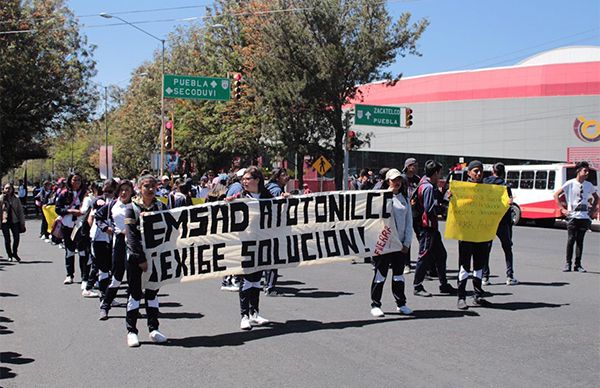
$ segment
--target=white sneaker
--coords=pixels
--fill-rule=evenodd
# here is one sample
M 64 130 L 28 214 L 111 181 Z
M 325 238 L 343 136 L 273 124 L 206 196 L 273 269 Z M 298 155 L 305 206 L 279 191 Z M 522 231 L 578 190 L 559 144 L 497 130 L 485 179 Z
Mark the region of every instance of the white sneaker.
M 247 315 L 243 315 L 241 319 L 240 328 L 242 330 L 251 330 L 252 328 L 249 317 Z
M 45 243 L 49 243 L 52 241 L 50 239 L 46 238 L 44 240 Z
M 221 286 L 220 290 L 224 291 L 239 292 L 239 286 L 238 286 L 231 284 L 232 285 Z
M 404 267 L 403 275 L 404 274 L 410 274 L 411 272 L 411 267 L 407 265 L 407 266 Z
M 413 310 L 407 306 L 405 305 L 404 305 L 400 307 L 397 307 L 397 311 L 401 313 L 401 314 L 408 315 L 412 314 Z
M 163 343 L 167 341 L 167 337 L 157 330 L 153 330 L 153 331 L 149 333 L 149 338 L 155 343 Z
M 82 281 L 81 284 L 81 290 L 85 290 L 87 287 L 87 281 Z
M 82 292 L 82 296 L 86 298 L 94 298 L 99 297 L 99 293 L 96 292 L 92 290 L 83 290 Z
M 127 334 L 127 345 L 130 347 L 139 347 L 140 345 L 137 334 L 131 332 Z
M 65 247 L 63 243 L 59 243 L 59 248 L 61 249 L 65 249 Z
M 72 284 L 73 282 L 73 277 L 71 276 L 67 276 L 64 281 L 63 284 Z
M 43 236 L 42 234 L 39 238 L 42 240 L 46 239 L 45 238 L 44 234 Z
M 515 278 L 507 278 L 506 283 L 506 285 L 510 286 L 519 284 L 519 281 Z
M 257 314 L 259 313 L 254 313 L 254 314 L 250 316 L 249 320 L 251 324 L 259 326 L 265 324 L 269 323 L 269 320 L 262 317 Z
M 482 285 L 486 286 L 491 285 L 491 281 L 487 278 L 483 278 L 485 279 L 482 279 Z
M 384 312 L 378 307 L 373 307 L 371 310 L 371 315 L 374 317 L 384 317 Z

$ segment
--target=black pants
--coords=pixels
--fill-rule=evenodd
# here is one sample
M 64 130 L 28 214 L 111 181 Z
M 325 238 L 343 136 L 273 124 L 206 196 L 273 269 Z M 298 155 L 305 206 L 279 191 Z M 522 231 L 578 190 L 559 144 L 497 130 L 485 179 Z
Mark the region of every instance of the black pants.
M 241 315 L 251 315 L 259 312 L 259 300 L 261 287 L 260 285 L 260 281 L 262 277 L 262 271 L 249 274 L 243 274 L 241 283 L 239 295 Z
M 158 330 L 159 326 L 158 316 L 159 312 L 159 303 L 157 295 L 159 290 L 149 290 L 151 289 L 142 290 L 142 272 L 137 263 L 133 263 L 128 260 L 127 265 L 128 295 L 128 299 L 126 317 L 126 327 L 128 332 L 138 334 L 137 326 L 137 322 L 139 311 L 141 298 L 145 298 L 146 307 L 147 323 L 149 331 Z
M 125 235 L 120 233 L 114 236 L 112 251 L 112 257 L 111 270 L 112 278 L 106 290 L 106 295 L 103 300 L 101 308 L 109 310 L 112 302 L 115 298 L 119 287 L 123 281 L 126 265 L 126 258 L 127 248 L 125 239 Z
M 407 254 L 400 252 L 393 252 L 377 256 L 372 256 L 372 262 L 374 269 L 374 274 L 371 286 L 371 307 L 381 307 L 381 299 L 384 286 L 389 268 L 391 266 L 393 276 L 391 286 L 394 298 L 398 307 L 406 305 L 405 288 L 405 280 L 403 274 L 404 265 Z
M 75 257 L 75 251 L 78 251 L 79 259 L 79 266 L 80 268 L 82 281 L 88 281 L 89 274 L 91 267 L 89 262 L 88 264 L 89 256 L 90 242 L 89 238 L 78 234 L 77 235 L 75 240 L 71 239 L 73 228 L 67 227 L 63 225 L 62 227 L 63 235 L 63 242 L 65 246 L 65 264 L 67 276 L 73 277 L 75 269 L 74 267 Z
M 49 238 L 48 228 L 48 224 L 46 219 L 42 212 L 41 226 L 40 231 L 40 236 L 44 236 L 45 238 Z
M 459 241 L 458 245 L 459 251 L 459 266 L 458 289 L 458 299 L 466 299 L 466 286 L 471 268 L 471 258 L 473 263 L 473 285 L 476 298 L 477 297 L 483 297 L 482 281 L 483 267 L 486 261 L 489 250 L 489 242 L 473 242 Z
M 111 250 L 111 246 L 109 242 L 101 241 L 93 241 L 92 245 L 94 253 L 92 257 L 93 264 L 98 274 L 99 289 L 101 294 L 100 297 L 101 301 L 104 301 L 106 295 L 106 291 L 110 282 L 110 273 L 112 257 Z
M 572 218 L 568 220 L 567 226 L 568 236 L 566 251 L 566 263 L 570 266 L 572 263 L 574 245 L 576 244 L 575 255 L 575 267 L 581 266 L 581 261 L 583 250 L 583 246 L 585 234 L 589 228 L 591 223 L 590 219 L 578 219 Z
M 1 227 L 4 240 L 5 248 L 7 254 L 9 258 L 13 257 L 18 256 L 18 249 L 20 241 L 20 223 L 2 223 Z M 12 234 L 12 245 L 11 242 L 11 232 Z
M 507 278 L 513 278 L 514 274 L 513 266 L 512 237 L 512 223 L 508 222 L 500 221 L 496 234 L 501 243 L 501 245 L 505 255 L 506 270 L 506 274 Z M 489 278 L 490 274 L 489 259 L 493 241 L 489 241 L 489 250 L 486 262 L 483 269 L 483 278 Z
M 419 254 L 415 272 L 413 284 L 416 289 L 420 288 L 425 277 L 426 272 L 430 265 L 435 265 L 440 284 L 441 285 L 447 284 L 446 269 L 447 253 L 443 244 L 439 230 L 428 228 L 422 228 L 418 231 L 419 249 Z
M 274 289 L 276 285 L 278 276 L 278 270 L 276 269 L 272 269 L 270 270 L 266 270 L 264 271 L 265 281 L 265 292 L 268 292 Z

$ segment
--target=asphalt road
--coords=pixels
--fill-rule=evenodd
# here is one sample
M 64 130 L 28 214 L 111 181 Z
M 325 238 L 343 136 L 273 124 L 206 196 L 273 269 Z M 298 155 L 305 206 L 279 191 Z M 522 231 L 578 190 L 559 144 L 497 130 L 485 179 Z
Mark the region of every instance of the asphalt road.
M 14 264 L 0 258 L 0 387 L 145 387 L 149 386 L 246 387 L 489 387 L 590 387 L 600 382 L 600 233 L 591 232 L 586 235 L 584 261 L 588 273 L 562 273 L 566 230 L 519 226 L 514 231 L 516 277 L 522 282 L 517 286 L 504 286 L 504 261 L 499 242 L 495 242 L 491 261 L 494 284 L 486 287 L 492 307 L 456 310 L 456 297 L 417 298 L 407 286 L 408 305 L 416 312 L 411 316 L 400 316 L 395 311 L 389 284 L 385 289 L 383 301 L 384 318 L 371 318 L 369 290 L 372 271 L 369 264 L 339 263 L 280 271 L 282 297 L 261 297 L 261 314 L 273 322 L 268 326 L 240 332 L 238 294 L 220 291 L 216 280 L 173 285 L 161 289 L 161 329 L 170 339 L 165 346 L 149 342 L 144 320 L 139 321 L 141 348 L 127 348 L 123 307 L 113 308 L 109 321 L 98 321 L 98 300 L 81 298 L 79 283 L 65 287 L 63 251 L 38 239 L 39 221 L 30 221 L 21 245 L 22 263 Z M 447 241 L 449 276 L 456 279 L 457 242 Z M 437 282 L 427 281 L 427 290 L 437 292 Z M 120 300 L 124 302 L 125 290 L 120 291 Z

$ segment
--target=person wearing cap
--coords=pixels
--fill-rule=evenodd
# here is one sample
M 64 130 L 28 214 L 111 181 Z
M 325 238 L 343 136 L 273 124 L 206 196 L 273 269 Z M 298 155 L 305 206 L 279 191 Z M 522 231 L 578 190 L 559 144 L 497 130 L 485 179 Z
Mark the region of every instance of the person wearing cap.
M 511 209 L 509 208 L 499 223 L 496 234 L 500 241 L 505 255 L 506 271 L 507 278 L 506 285 L 514 285 L 518 284 L 518 280 L 514 277 L 512 244 L 512 228 Z M 483 179 L 483 183 L 488 184 L 494 184 L 506 187 L 509 198 L 509 204 L 512 205 L 512 192 L 510 187 L 508 187 L 504 179 L 505 171 L 505 167 L 503 163 L 499 162 L 493 165 L 492 175 Z M 489 262 L 490 254 L 492 246 L 492 240 L 489 243 L 489 250 L 486 262 L 483 269 L 483 285 L 487 285 L 491 284 L 489 280 L 490 273 Z
M 559 189 L 555 192 L 554 197 L 556 203 L 560 209 L 562 214 L 567 218 L 567 227 L 568 235 L 566 251 L 566 262 L 562 272 L 571 272 L 573 249 L 576 243 L 575 256 L 575 261 L 573 270 L 577 272 L 587 272 L 581 264 L 582 258 L 585 233 L 590 228 L 591 222 L 591 216 L 597 208 L 599 198 L 592 183 L 587 180 L 589 173 L 589 163 L 583 161 L 576 163 L 576 174 L 575 178 L 569 180 Z M 564 204 L 560 198 L 564 195 Z
M 407 255 L 412 239 L 413 228 L 412 227 L 412 212 L 407 198 L 406 184 L 399 170 L 391 168 L 385 175 L 389 190 L 393 192 L 392 203 L 392 210 L 394 222 L 402 246 L 401 251 L 372 256 L 372 260 L 374 271 L 374 275 L 371 284 L 371 314 L 375 317 L 383 317 L 384 313 L 381 309 L 381 298 L 389 267 L 392 266 L 392 293 L 396 303 L 396 310 L 402 314 L 408 315 L 413 311 L 406 305 L 405 286 L 405 280 L 402 272 L 404 267 L 405 257 Z
M 387 167 L 384 167 L 379 170 L 377 181 L 376 181 L 374 187 L 373 185 L 373 190 L 383 190 L 388 188 L 388 183 L 386 177 L 387 172 L 391 169 Z
M 473 264 L 473 285 L 474 291 L 473 304 L 477 306 L 485 306 L 489 303 L 483 298 L 484 292 L 482 288 L 482 284 L 483 268 L 488 259 L 489 249 L 489 242 L 473 242 L 458 240 L 459 260 L 458 291 L 458 298 L 457 307 L 462 310 L 469 309 L 466 300 L 466 286 L 471 269 L 471 260 Z M 483 183 L 483 163 L 477 160 L 474 160 L 469 163 L 467 168 L 468 182 L 479 183 Z
M 439 162 L 432 160 L 428 160 L 425 164 L 425 175 L 421 180 L 415 194 L 416 207 L 422 209 L 421 214 L 417 215 L 417 219 L 413 218 L 413 227 L 417 235 L 419 242 L 419 253 L 413 281 L 414 291 L 415 296 L 430 297 L 433 295 L 424 289 L 423 283 L 427 269 L 435 264 L 440 285 L 439 289 L 441 293 L 448 294 L 453 294 L 457 291 L 447 282 L 446 269 L 447 253 L 445 248 L 439 231 L 437 209 L 441 194 L 437 187 L 438 181 L 440 177 L 442 166 Z
M 303 183 L 303 194 L 308 194 L 312 193 L 312 192 L 309 187 L 307 183 Z
M 171 191 L 170 182 L 170 178 L 166 175 L 165 175 L 161 177 L 161 186 L 157 192 L 156 195 L 163 197 L 167 197 Z

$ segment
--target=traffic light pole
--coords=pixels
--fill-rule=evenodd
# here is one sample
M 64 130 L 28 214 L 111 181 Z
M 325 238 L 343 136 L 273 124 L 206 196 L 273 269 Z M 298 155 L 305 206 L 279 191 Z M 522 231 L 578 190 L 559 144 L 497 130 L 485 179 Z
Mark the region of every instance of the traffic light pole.
M 164 176 L 164 164 L 165 158 L 164 135 L 165 119 L 164 115 L 165 109 L 164 86 L 165 64 L 165 40 L 161 39 L 162 48 L 161 83 L 161 125 L 159 139 L 161 147 L 160 156 L 160 177 Z

